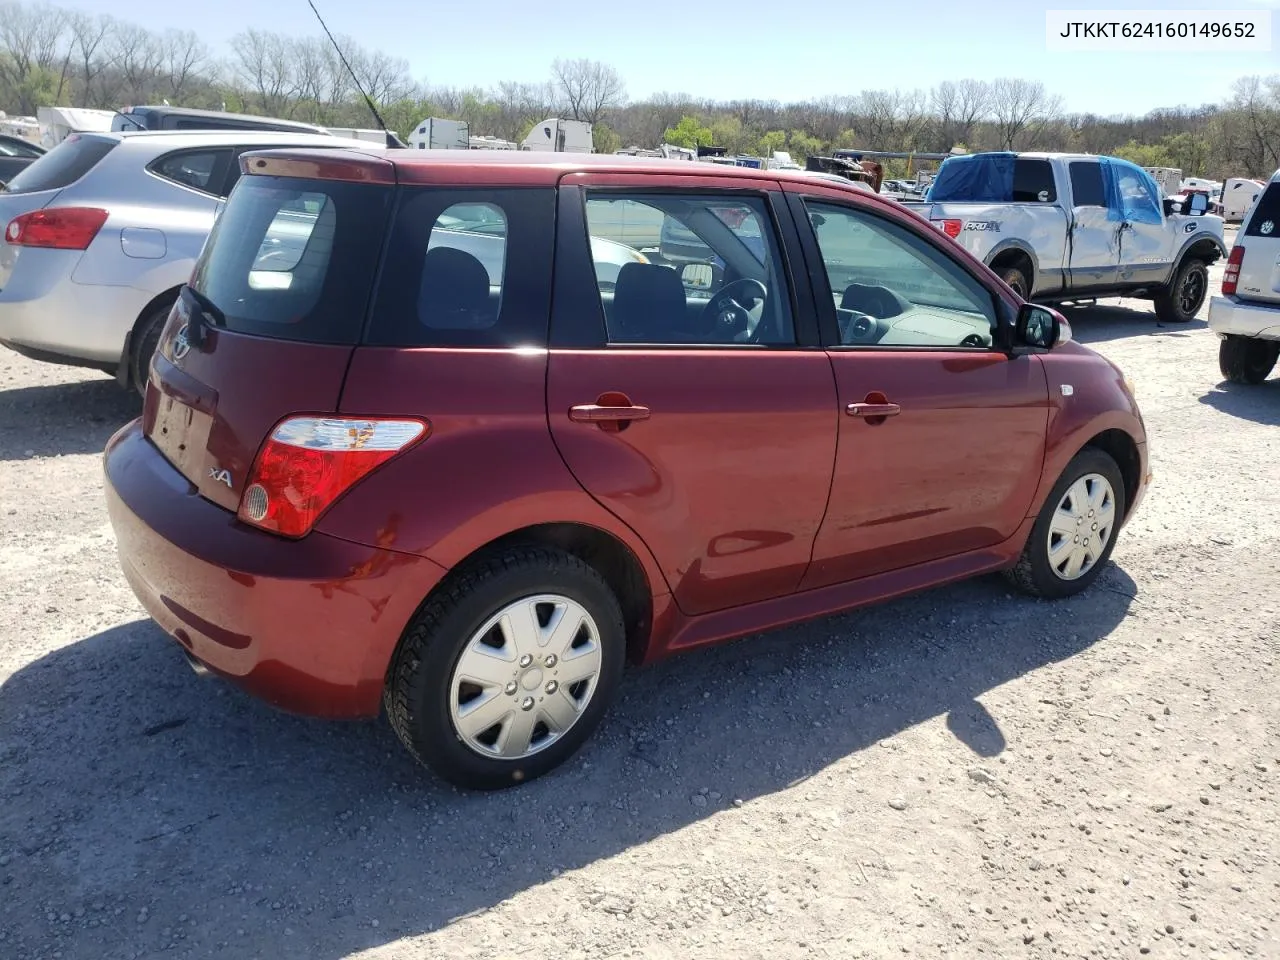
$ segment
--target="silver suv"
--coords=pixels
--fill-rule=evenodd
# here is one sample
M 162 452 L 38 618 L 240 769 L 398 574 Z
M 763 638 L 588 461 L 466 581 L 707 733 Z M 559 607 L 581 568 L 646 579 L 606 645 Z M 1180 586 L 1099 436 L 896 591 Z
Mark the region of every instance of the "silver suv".
M 383 146 L 324 134 L 248 130 L 203 131 L 75 134 L 16 175 L 0 194 L 0 344 L 34 359 L 101 369 L 141 392 L 161 329 L 182 285 L 187 281 L 220 206 L 240 175 L 239 156 L 244 151 L 285 146 L 331 147 L 381 151 Z
M 1211 298 L 1208 324 L 1221 338 L 1219 364 L 1223 376 L 1234 383 L 1259 384 L 1268 377 L 1280 357 L 1280 171 L 1277 171 L 1243 220 L 1229 258 L 1222 285 L 1222 296 Z

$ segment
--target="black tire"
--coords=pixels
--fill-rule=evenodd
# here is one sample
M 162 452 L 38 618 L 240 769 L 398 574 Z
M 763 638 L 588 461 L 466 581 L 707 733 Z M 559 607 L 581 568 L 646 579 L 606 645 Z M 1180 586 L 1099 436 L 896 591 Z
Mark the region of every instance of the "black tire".
M 389 674 L 383 700 L 392 728 L 412 755 L 442 778 L 466 789 L 492 790 L 509 787 L 540 777 L 569 759 L 594 732 L 617 691 L 625 663 L 625 630 L 619 602 L 600 573 L 577 557 L 557 549 L 537 545 L 512 546 L 479 558 L 460 570 L 421 608 L 409 625 Z M 602 662 L 596 688 L 578 720 L 544 749 L 516 761 L 483 756 L 464 743 L 451 719 L 449 701 L 454 669 L 468 642 L 489 618 L 511 602 L 540 593 L 561 594 L 581 604 L 594 620 L 599 634 Z
M 1155 311 L 1158 321 L 1169 323 L 1184 323 L 1193 320 L 1205 302 L 1208 292 L 1208 268 L 1204 261 L 1197 259 L 1188 259 L 1179 265 L 1170 284 L 1160 289 L 1153 298 Z
M 1232 383 L 1256 385 L 1265 381 L 1280 358 L 1280 342 L 1232 335 L 1227 335 L 1220 342 L 1219 365 L 1222 375 Z
M 146 315 L 136 328 L 131 343 L 130 374 L 130 384 L 140 395 L 145 396 L 151 360 L 157 348 L 172 307 L 172 301 L 162 304 Z
M 1018 588 L 1031 595 L 1048 599 L 1058 599 L 1076 594 L 1086 589 L 1097 577 L 1110 559 L 1126 507 L 1126 493 L 1120 469 L 1112 457 L 1098 448 L 1086 447 L 1071 460 L 1047 498 L 1032 529 L 1019 561 L 1005 574 Z M 1101 475 L 1110 484 L 1114 503 L 1115 518 L 1108 543 L 1093 565 L 1076 579 L 1068 580 L 1057 574 L 1050 564 L 1048 544 L 1051 524 L 1058 506 L 1072 485 L 1089 474 Z
M 1000 268 L 997 272 L 1003 281 L 1025 300 L 1030 296 L 1030 283 L 1026 274 L 1020 266 L 1009 265 Z

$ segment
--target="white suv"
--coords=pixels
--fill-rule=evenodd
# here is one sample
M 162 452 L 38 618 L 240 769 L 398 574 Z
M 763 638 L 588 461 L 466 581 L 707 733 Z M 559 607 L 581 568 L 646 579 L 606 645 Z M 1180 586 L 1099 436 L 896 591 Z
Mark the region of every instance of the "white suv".
M 90 133 L 73 135 L 16 175 L 0 193 L 0 344 L 34 359 L 101 369 L 142 391 L 159 334 L 182 285 L 187 281 L 221 204 L 240 175 L 239 154 L 249 150 L 289 146 L 327 147 L 382 151 L 383 146 L 324 134 L 247 130 L 197 132 Z
M 1211 298 L 1208 324 L 1221 338 L 1219 364 L 1223 376 L 1234 383 L 1259 384 L 1268 377 L 1280 356 L 1280 171 L 1277 171 L 1244 218 L 1229 257 L 1222 285 L 1222 296 Z

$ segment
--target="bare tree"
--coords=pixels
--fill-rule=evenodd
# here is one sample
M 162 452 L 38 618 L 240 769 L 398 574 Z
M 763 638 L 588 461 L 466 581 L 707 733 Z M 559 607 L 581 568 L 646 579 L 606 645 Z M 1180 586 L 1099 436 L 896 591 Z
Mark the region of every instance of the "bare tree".
M 70 15 L 68 23 L 71 36 L 70 48 L 73 52 L 80 89 L 77 101 L 83 107 L 105 107 L 108 101 L 104 85 L 99 83 L 101 77 L 115 63 L 107 53 L 108 40 L 114 29 L 114 20 L 108 15 L 91 16 L 78 12 Z
M 991 103 L 991 91 L 987 84 L 977 80 L 967 79 L 956 82 L 946 81 L 935 87 L 931 93 L 931 104 L 937 125 L 937 144 L 941 150 L 948 150 L 958 144 L 970 144 L 975 126 L 987 117 Z
M 1034 124 L 1055 118 L 1060 109 L 1060 98 L 1048 93 L 1042 82 L 1010 78 L 995 80 L 991 88 L 991 109 L 1001 146 L 1012 151 L 1021 134 Z
M 159 37 L 144 30 L 139 30 L 128 24 L 117 23 L 110 36 L 111 56 L 120 75 L 126 99 L 132 104 L 141 104 L 152 100 L 161 87 L 161 78 L 165 68 L 166 52 L 163 43 Z
M 572 119 L 583 120 L 594 124 L 600 122 L 610 111 L 622 106 L 626 101 L 625 86 L 616 70 L 609 65 L 587 59 L 567 60 L 556 59 L 552 66 L 553 80 Z
M 297 86 L 291 44 L 288 38 L 250 28 L 232 38 L 231 45 L 234 56 L 233 65 L 240 78 L 248 83 L 252 95 L 256 95 L 258 107 L 269 116 L 292 117 L 296 103 Z
M 60 100 L 70 67 L 70 47 L 64 42 L 68 31 L 68 18 L 64 11 L 46 4 L 28 5 L 15 2 L 0 5 L 0 48 L 6 55 L 0 57 L 0 91 L 17 104 L 20 113 L 33 114 L 44 97 Z
M 205 71 L 210 59 L 208 48 L 193 31 L 186 30 L 170 30 L 161 39 L 162 65 L 160 70 L 170 101 L 176 105 L 191 93 L 197 81 Z

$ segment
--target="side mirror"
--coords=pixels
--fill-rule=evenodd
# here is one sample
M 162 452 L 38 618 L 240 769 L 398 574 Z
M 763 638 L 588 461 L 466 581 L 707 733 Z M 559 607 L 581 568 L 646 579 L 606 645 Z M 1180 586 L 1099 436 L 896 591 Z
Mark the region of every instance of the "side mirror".
M 1017 344 L 1042 349 L 1049 349 L 1071 340 L 1071 329 L 1067 320 L 1057 311 L 1044 306 L 1026 303 L 1020 307 L 1017 317 L 1015 333 Z
M 681 279 L 684 287 L 699 290 L 710 290 L 714 282 L 714 271 L 712 265 L 707 263 L 687 263 L 681 269 Z
M 1208 208 L 1208 197 L 1202 193 L 1196 193 L 1191 195 L 1189 203 L 1189 214 L 1195 216 L 1200 216 L 1205 214 Z

